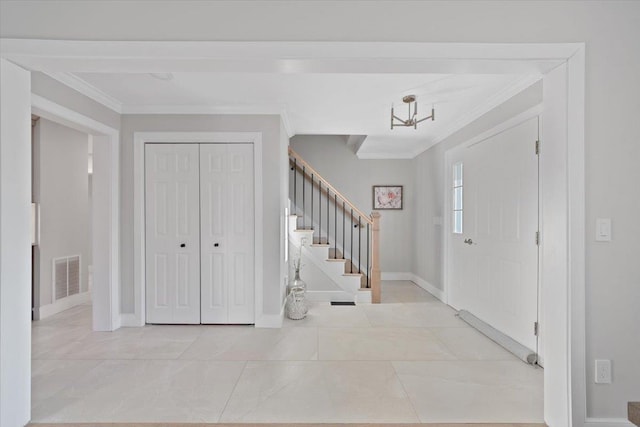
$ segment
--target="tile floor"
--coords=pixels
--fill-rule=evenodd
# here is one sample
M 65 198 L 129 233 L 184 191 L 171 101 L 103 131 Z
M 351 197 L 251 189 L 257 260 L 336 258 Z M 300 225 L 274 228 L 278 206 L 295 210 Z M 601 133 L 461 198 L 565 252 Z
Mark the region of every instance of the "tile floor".
M 283 329 L 258 329 L 242 326 L 147 326 L 143 328 L 125 328 L 109 333 L 91 332 L 91 306 L 79 306 L 34 324 L 32 330 L 32 421 L 37 422 L 309 422 L 432 422 L 512 422 L 527 423 L 542 422 L 542 370 L 526 365 L 458 319 L 453 310 L 410 282 L 383 282 L 383 303 L 378 305 L 332 306 L 326 303 L 312 305 L 308 317 L 299 321 L 286 320 Z

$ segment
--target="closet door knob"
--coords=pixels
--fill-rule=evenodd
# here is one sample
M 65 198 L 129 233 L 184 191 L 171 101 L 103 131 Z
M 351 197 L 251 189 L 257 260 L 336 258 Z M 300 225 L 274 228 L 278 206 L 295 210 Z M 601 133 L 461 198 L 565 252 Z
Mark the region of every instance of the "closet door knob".
M 182 248 L 186 247 L 186 243 L 181 243 L 180 246 Z
M 219 243 L 214 243 L 214 247 L 219 247 Z

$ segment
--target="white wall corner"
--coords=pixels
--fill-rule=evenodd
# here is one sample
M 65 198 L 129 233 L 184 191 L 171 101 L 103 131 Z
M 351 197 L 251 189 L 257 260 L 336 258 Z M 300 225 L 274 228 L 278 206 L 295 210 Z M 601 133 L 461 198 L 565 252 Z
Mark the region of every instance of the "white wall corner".
M 255 325 L 256 328 L 281 328 L 283 324 L 284 320 L 284 316 L 286 301 L 286 297 L 282 302 L 281 310 L 279 314 L 263 314 L 256 320 Z
M 288 112 L 286 108 L 283 108 L 280 114 L 281 119 L 284 127 L 287 134 L 288 138 L 291 138 L 296 135 L 296 133 L 292 123 Z
M 120 326 L 123 327 L 140 327 L 144 326 L 144 323 L 142 319 L 135 314 L 133 313 L 121 313 L 120 316 Z

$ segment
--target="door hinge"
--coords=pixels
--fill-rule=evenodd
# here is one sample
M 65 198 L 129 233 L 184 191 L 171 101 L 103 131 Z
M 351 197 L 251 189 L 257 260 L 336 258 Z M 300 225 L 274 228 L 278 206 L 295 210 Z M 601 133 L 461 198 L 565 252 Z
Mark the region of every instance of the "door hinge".
M 540 151 L 540 142 L 541 141 L 537 140 L 535 142 L 535 154 L 538 155 L 539 155 Z
M 536 320 L 536 322 L 534 322 L 534 335 L 537 336 L 539 335 L 539 324 Z
M 535 237 L 535 241 L 537 246 L 541 245 L 540 244 L 540 233 L 541 232 L 537 231 Z

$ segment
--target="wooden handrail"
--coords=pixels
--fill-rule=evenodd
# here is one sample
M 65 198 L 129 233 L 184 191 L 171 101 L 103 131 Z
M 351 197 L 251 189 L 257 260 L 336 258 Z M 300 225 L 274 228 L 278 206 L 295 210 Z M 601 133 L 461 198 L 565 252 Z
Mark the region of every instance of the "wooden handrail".
M 289 156 L 296 159 L 296 165 L 304 166 L 305 170 L 305 173 L 309 175 L 313 174 L 315 179 L 321 180 L 326 187 L 328 188 L 351 208 L 356 213 L 363 218 L 365 222 L 373 226 L 373 220 L 371 216 L 364 213 L 359 209 L 351 202 L 337 190 L 325 179 L 311 166 L 297 153 L 290 147 L 288 148 Z

